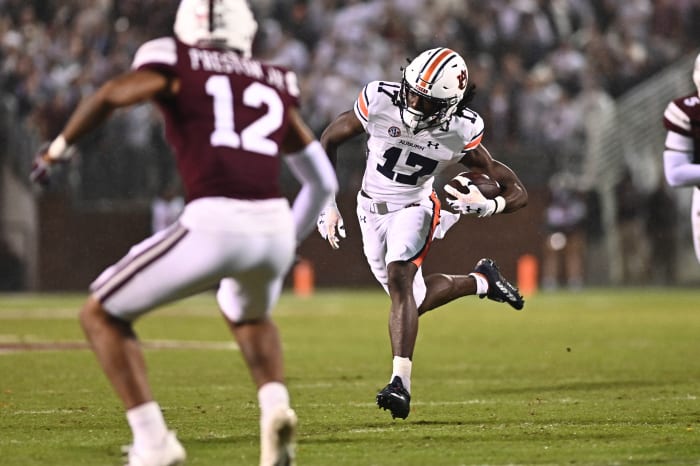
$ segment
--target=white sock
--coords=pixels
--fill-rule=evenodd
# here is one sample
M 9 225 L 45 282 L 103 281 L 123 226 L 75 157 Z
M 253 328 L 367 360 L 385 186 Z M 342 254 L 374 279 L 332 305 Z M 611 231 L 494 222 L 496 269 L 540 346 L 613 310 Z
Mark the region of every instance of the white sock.
M 271 413 L 277 408 L 281 406 L 285 408 L 289 407 L 290 401 L 288 390 L 285 385 L 279 382 L 270 382 L 263 385 L 258 392 L 258 399 L 261 412 L 261 422 L 263 422 L 264 418 Z
M 126 413 L 127 420 L 133 435 L 133 444 L 135 449 L 152 449 L 161 445 L 168 432 L 168 430 L 161 410 L 157 402 L 151 401 L 130 409 Z
M 405 389 L 410 393 L 411 379 L 412 362 L 409 358 L 394 356 L 393 361 L 393 370 L 390 382 L 392 381 L 395 376 L 400 377 L 402 382 Z
M 476 284 L 476 295 L 483 295 L 487 293 L 489 288 L 488 282 L 484 276 L 480 273 L 475 273 L 473 272 L 468 275 L 474 277 Z

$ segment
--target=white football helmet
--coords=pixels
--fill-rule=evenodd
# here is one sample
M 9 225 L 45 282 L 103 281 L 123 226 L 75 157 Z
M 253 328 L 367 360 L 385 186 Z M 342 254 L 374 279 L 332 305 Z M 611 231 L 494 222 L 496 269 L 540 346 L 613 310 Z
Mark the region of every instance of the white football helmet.
M 403 123 L 409 128 L 414 131 L 434 126 L 439 126 L 448 122 L 455 112 L 466 91 L 468 82 L 468 70 L 465 62 L 462 57 L 451 49 L 441 47 L 424 51 L 404 69 L 401 90 L 399 94 L 399 106 Z M 418 108 L 412 108 L 409 104 L 409 94 L 415 94 L 428 102 L 431 110 L 428 114 Z
M 188 45 L 193 46 L 204 44 L 226 47 L 240 51 L 245 57 L 250 57 L 252 52 L 252 45 L 257 29 L 257 23 L 246 0 L 181 0 L 176 15 L 174 26 L 174 33 L 179 40 Z
M 693 80 L 697 89 L 699 94 L 700 94 L 700 54 L 698 54 L 695 61 L 693 75 Z

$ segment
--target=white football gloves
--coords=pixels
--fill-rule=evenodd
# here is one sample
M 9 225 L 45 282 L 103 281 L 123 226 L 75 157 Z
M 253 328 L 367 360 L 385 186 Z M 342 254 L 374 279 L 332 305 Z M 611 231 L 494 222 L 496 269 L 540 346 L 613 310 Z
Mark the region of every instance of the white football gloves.
M 505 207 L 505 200 L 502 196 L 498 196 L 494 199 L 487 199 L 474 184 L 470 183 L 466 186 L 470 189 L 468 193 L 463 193 L 448 184 L 444 186 L 444 190 L 449 195 L 446 199 L 448 203 L 453 210 L 462 214 L 469 215 L 474 214 L 478 217 L 487 217 L 502 212 Z
M 336 203 L 334 199 L 322 210 L 317 221 L 317 228 L 323 239 L 327 240 L 333 249 L 338 249 L 340 245 L 340 238 L 346 238 L 346 233 L 343 220 Z

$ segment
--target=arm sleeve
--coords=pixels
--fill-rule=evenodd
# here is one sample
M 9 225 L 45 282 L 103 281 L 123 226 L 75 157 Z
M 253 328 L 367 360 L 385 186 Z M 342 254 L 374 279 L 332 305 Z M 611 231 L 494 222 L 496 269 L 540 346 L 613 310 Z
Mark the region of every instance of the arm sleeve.
M 668 184 L 673 187 L 692 186 L 696 186 L 700 185 L 700 164 L 696 164 L 692 162 L 694 150 L 694 143 L 692 138 L 680 134 L 672 131 L 668 131 L 663 156 L 665 177 Z
M 334 196 L 338 188 L 337 177 L 325 151 L 319 141 L 314 141 L 299 152 L 285 157 L 286 162 L 291 172 L 301 184 L 301 189 L 293 202 L 292 209 L 296 230 L 297 244 L 301 242 L 312 230 L 321 211 Z

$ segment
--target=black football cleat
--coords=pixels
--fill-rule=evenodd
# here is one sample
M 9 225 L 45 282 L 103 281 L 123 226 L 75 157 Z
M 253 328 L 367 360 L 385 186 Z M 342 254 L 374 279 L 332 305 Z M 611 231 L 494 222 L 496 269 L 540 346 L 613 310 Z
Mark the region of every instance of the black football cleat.
M 379 408 L 390 411 L 393 418 L 407 419 L 410 411 L 410 395 L 403 385 L 400 377 L 395 376 L 390 384 L 389 384 L 377 394 L 376 401 Z
M 493 260 L 488 258 L 482 258 L 476 265 L 474 272 L 482 274 L 487 280 L 489 287 L 488 292 L 484 295 L 479 295 L 480 298 L 488 297 L 486 298 L 499 302 L 506 302 L 517 310 L 521 310 L 524 306 L 524 299 L 520 294 L 518 289 L 504 278 Z

